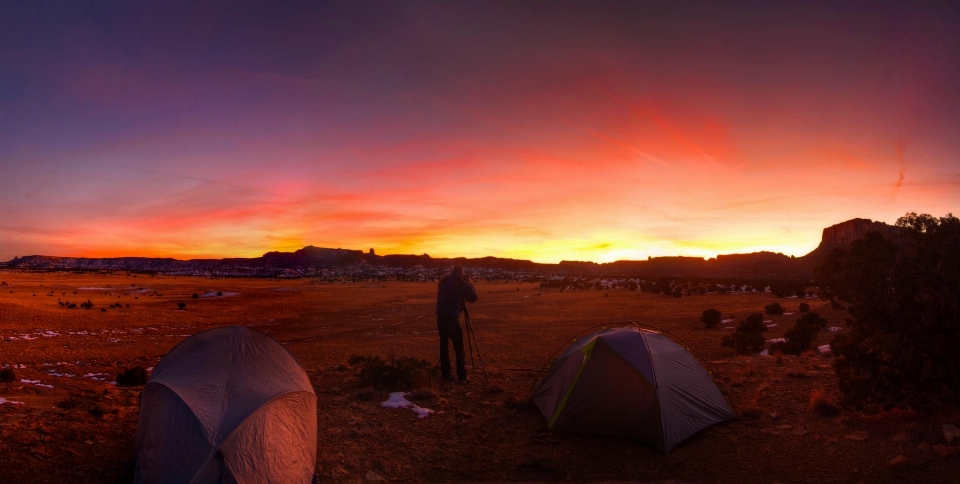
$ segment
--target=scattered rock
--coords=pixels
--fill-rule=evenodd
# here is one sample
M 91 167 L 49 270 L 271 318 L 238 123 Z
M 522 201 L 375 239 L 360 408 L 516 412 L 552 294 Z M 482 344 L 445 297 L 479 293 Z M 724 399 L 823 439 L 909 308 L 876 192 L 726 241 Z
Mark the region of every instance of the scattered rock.
M 462 418 L 472 418 L 474 415 L 471 413 L 463 411 L 457 411 L 455 416 Z
M 941 425 L 945 440 L 949 443 L 956 439 L 960 438 L 960 428 L 957 427 L 951 424 L 945 424 Z
M 721 434 L 726 434 L 731 432 L 733 430 L 729 428 L 715 428 L 714 431 Z
M 782 414 L 775 412 L 771 413 L 768 415 L 775 421 L 782 417 Z
M 368 481 L 373 482 L 385 481 L 387 480 L 373 471 L 368 471 L 364 476 L 367 482 Z
M 789 430 L 793 428 L 792 425 L 786 424 L 782 424 L 775 427 L 778 429 L 785 430 Z
M 923 452 L 928 453 L 932 451 L 932 446 L 927 442 L 925 441 L 920 444 L 919 443 L 918 450 L 919 450 Z
M 762 434 L 763 433 L 769 435 L 781 435 L 781 433 L 779 430 L 773 429 L 764 428 L 760 430 Z
M 892 467 L 897 467 L 901 466 L 906 463 L 906 458 L 902 455 L 898 455 L 889 461 L 889 465 Z
M 910 438 L 909 434 L 904 431 L 900 431 L 895 436 L 891 438 L 891 442 L 894 443 L 901 444 L 909 442 Z
M 798 428 L 793 430 L 792 433 L 793 435 L 802 436 L 806 435 L 810 432 L 809 431 L 806 427 L 800 427 Z
M 941 445 L 933 445 L 932 450 L 937 454 L 944 458 L 950 457 L 956 455 L 957 451 L 956 447 L 952 447 Z
M 845 439 L 850 440 L 856 442 L 860 442 L 865 440 L 869 438 L 869 432 L 861 430 L 859 431 L 855 431 L 854 433 L 850 434 L 844 436 Z

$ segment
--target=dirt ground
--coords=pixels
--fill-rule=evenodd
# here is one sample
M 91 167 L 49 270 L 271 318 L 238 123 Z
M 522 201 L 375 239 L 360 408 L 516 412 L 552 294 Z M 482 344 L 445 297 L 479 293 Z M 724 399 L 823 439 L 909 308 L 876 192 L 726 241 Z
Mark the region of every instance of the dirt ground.
M 708 294 L 677 298 L 625 290 L 541 292 L 536 284 L 478 281 L 479 301 L 469 307 L 488 380 L 477 367 L 466 385 L 429 380 L 417 403 L 437 413 L 421 419 L 408 409 L 382 408 L 389 391 L 408 391 L 412 388 L 369 389 L 346 364 L 351 354 L 436 359 L 435 283 L 398 282 L 324 283 L 308 280 L 267 280 L 131 275 L 93 275 L 0 272 L 0 364 L 12 365 L 18 381 L 0 384 L 0 482 L 130 482 L 141 387 L 121 388 L 113 385 L 117 372 L 136 365 L 152 369 L 171 348 L 191 334 L 218 326 L 243 325 L 265 332 L 284 344 L 307 370 L 318 395 L 318 472 L 322 482 L 479 482 L 608 481 L 736 483 L 843 483 L 958 482 L 960 441 L 946 442 L 941 424 L 960 425 L 960 408 L 932 415 L 900 411 L 877 416 L 848 412 L 826 417 L 809 409 L 814 390 L 836 401 L 836 382 L 828 356 L 776 357 L 739 357 L 719 345 L 722 335 L 748 314 L 778 300 L 791 315 L 767 316 L 772 326 L 767 338 L 781 337 L 799 316 L 798 304 L 806 302 L 835 326 L 843 327 L 844 314 L 815 299 L 778 299 L 768 294 Z M 702 357 L 743 417 L 696 434 L 667 454 L 625 439 L 548 431 L 544 417 L 525 401 L 542 366 L 578 332 L 623 321 L 653 324 L 681 340 Z M 707 331 L 699 321 L 703 309 L 716 308 L 731 322 Z M 827 344 L 835 333 L 822 332 L 815 344 Z M 89 299 L 92 309 L 78 307 Z

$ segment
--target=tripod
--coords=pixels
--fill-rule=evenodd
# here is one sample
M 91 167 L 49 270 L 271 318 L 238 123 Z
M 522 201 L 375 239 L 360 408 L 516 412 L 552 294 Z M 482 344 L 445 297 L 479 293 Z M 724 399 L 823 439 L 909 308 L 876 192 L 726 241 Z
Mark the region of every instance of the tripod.
M 473 329 L 469 313 L 465 304 L 462 304 L 461 308 L 464 314 L 465 324 L 467 335 L 467 340 L 469 348 L 471 360 L 471 366 L 475 371 L 475 365 L 473 357 L 473 347 L 476 346 L 477 355 L 481 365 L 482 374 L 485 382 L 488 382 L 477 338 Z

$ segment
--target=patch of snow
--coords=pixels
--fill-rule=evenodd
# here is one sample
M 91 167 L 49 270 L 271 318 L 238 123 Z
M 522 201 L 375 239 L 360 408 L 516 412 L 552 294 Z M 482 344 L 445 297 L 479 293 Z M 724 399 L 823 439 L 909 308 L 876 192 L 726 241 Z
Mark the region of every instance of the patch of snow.
M 20 336 L 21 339 L 26 340 L 34 340 L 39 338 L 37 337 L 33 337 L 27 334 L 24 334 Z
M 40 380 L 39 380 L 20 379 L 20 383 L 29 384 L 40 387 L 48 388 L 50 389 L 55 388 L 51 385 L 45 384 L 40 383 Z
M 207 292 L 200 295 L 199 297 L 203 298 L 218 297 L 227 297 L 236 296 L 240 294 L 239 292 L 227 292 L 212 290 Z M 220 293 L 218 296 L 218 292 Z
M 837 332 L 842 330 L 844 328 L 840 327 L 831 327 L 830 326 L 829 331 L 833 332 Z
M 759 353 L 759 356 L 769 356 L 769 350 L 765 349 Z
M 108 290 L 111 288 L 97 287 L 78 287 L 77 290 Z
M 790 316 L 794 314 L 793 312 L 786 312 L 782 314 L 785 316 Z
M 776 338 L 767 340 L 769 343 L 785 343 L 787 339 L 783 338 Z
M 25 403 L 16 401 L 8 400 L 2 397 L 0 397 L 0 405 L 5 404 L 17 405 L 21 405 Z
M 829 344 L 825 345 L 822 345 L 817 348 L 820 354 L 822 355 L 826 355 L 831 353 L 831 348 Z
M 734 321 L 732 318 L 730 319 L 725 319 L 721 320 L 721 323 L 730 323 Z
M 772 320 L 764 320 L 763 323 L 772 323 Z
M 767 328 L 772 328 L 777 326 L 777 324 L 766 324 Z
M 394 392 L 389 395 L 388 400 L 381 403 L 381 406 L 385 408 L 410 408 L 417 414 L 418 418 L 424 418 L 436 412 L 431 409 L 420 407 L 412 402 L 409 401 L 404 398 L 409 393 L 405 392 Z
M 51 370 L 44 373 L 53 376 L 65 378 L 71 378 L 76 376 L 75 374 L 67 373 L 61 373 Z
M 789 296 L 786 298 L 791 299 L 797 298 L 797 296 L 795 295 L 791 295 L 793 296 Z

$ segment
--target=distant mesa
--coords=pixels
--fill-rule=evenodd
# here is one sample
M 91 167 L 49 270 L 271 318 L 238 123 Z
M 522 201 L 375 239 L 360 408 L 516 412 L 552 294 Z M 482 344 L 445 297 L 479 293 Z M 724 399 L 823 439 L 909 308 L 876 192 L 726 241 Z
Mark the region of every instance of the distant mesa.
M 820 262 L 833 248 L 848 245 L 862 238 L 870 231 L 877 231 L 887 238 L 893 238 L 900 231 L 898 227 L 889 225 L 882 222 L 875 222 L 868 219 L 856 218 L 823 229 L 821 241 L 817 248 L 803 257 L 805 265 L 809 266 L 811 271 L 813 266 Z
M 433 258 L 428 255 L 377 255 L 372 248 L 368 251 L 308 246 L 293 252 L 269 252 L 258 258 L 240 258 L 177 260 L 170 258 L 121 257 L 117 258 L 82 258 L 35 255 L 14 258 L 0 267 L 34 270 L 127 271 L 190 275 L 212 275 L 230 277 L 302 277 L 321 269 L 340 269 L 358 271 L 375 271 L 379 268 L 414 269 L 443 269 L 452 265 L 517 272 L 625 275 L 647 277 L 673 276 L 802 277 L 812 276 L 813 267 L 835 247 L 847 245 L 863 237 L 867 232 L 876 231 L 890 238 L 900 229 L 880 222 L 857 218 L 825 228 L 819 246 L 809 254 L 798 258 L 770 252 L 721 255 L 709 260 L 695 257 L 660 257 L 637 261 L 627 260 L 601 264 L 581 261 L 562 261 L 557 264 L 543 264 L 530 261 L 494 257 L 472 258 Z

